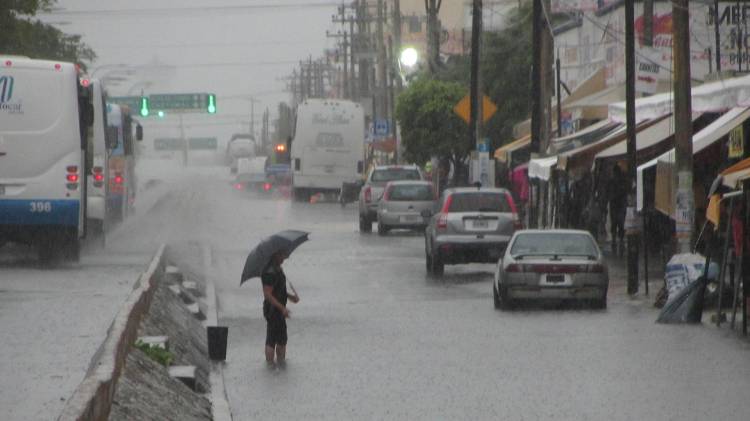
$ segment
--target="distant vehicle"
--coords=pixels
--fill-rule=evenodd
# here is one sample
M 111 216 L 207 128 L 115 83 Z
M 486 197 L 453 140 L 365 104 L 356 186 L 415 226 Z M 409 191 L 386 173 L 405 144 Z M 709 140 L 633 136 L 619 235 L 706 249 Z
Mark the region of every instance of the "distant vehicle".
M 421 213 L 432 208 L 436 199 L 434 189 L 429 181 L 394 181 L 387 184 L 382 198 L 379 202 L 377 214 L 378 230 L 378 235 L 385 235 L 389 230 L 397 228 L 402 229 L 409 229 L 424 230 L 427 222 Z
M 360 178 L 364 169 L 364 144 L 365 136 L 364 111 L 358 103 L 343 100 L 309 99 L 298 105 L 294 140 L 291 145 L 292 185 L 295 200 L 308 201 L 313 194 L 320 192 L 339 192 L 344 182 L 353 182 Z
M 233 134 L 227 145 L 225 155 L 226 164 L 230 166 L 230 171 L 232 174 L 236 174 L 238 170 L 238 160 L 242 158 L 252 158 L 256 156 L 257 148 L 255 137 L 250 134 Z
M 606 308 L 609 282 L 608 269 L 598 245 L 589 232 L 581 230 L 522 230 L 514 234 L 502 259 L 498 261 L 493 284 L 494 303 L 496 308 L 511 308 L 516 301 L 540 298 L 588 300 L 597 308 Z
M 235 187 L 242 190 L 251 191 L 262 191 L 263 187 L 266 182 L 266 166 L 267 156 L 258 156 L 260 157 L 246 158 L 239 158 L 237 161 L 237 174 L 235 180 Z
M 109 190 L 107 211 L 114 221 L 122 221 L 132 212 L 136 195 L 137 185 L 137 177 L 135 171 L 136 161 L 133 127 L 136 123 L 136 130 L 135 139 L 141 141 L 143 136 L 142 127 L 133 120 L 129 107 L 115 104 L 107 104 L 109 130 L 112 136 L 117 136 L 116 146 L 112 149 L 109 159 Z
M 92 140 L 89 152 L 92 156 L 93 166 L 86 174 L 88 195 L 87 206 L 87 231 L 93 235 L 103 238 L 108 221 L 107 208 L 107 197 L 110 191 L 106 176 L 109 172 L 109 156 L 117 141 L 117 133 L 107 132 L 111 129 L 107 122 L 106 96 L 101 81 L 97 79 L 86 80 L 92 90 L 93 118 L 93 124 L 89 126 L 88 138 Z
M 522 227 L 510 192 L 505 189 L 493 188 L 462 187 L 446 189 L 437 203 L 435 215 L 429 210 L 422 215 L 431 219 L 425 231 L 425 251 L 427 273 L 436 276 L 443 276 L 444 264 L 483 263 L 495 263 L 502 254 L 515 231 Z
M 3 65 L 0 69 L 0 244 L 9 241 L 35 245 L 41 262 L 48 263 L 59 256 L 71 260 L 79 260 L 80 243 L 86 232 L 87 193 L 85 177 L 91 168 L 91 141 L 88 128 L 94 121 L 91 87 L 80 83 L 75 65 L 70 63 L 32 59 L 14 56 L 0 56 Z
M 387 165 L 385 166 L 376 166 L 370 171 L 364 184 L 359 193 L 358 204 L 359 202 L 359 228 L 361 232 L 372 232 L 372 223 L 377 220 L 377 211 L 379 202 L 385 187 L 388 182 L 403 180 L 424 180 L 424 177 L 417 165 Z

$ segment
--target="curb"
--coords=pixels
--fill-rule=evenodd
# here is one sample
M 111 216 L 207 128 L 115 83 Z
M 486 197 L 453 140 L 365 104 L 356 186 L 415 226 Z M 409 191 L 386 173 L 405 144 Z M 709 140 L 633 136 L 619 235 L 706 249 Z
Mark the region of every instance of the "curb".
M 134 288 L 120 308 L 108 331 L 106 339 L 94 355 L 85 377 L 66 404 L 57 420 L 61 421 L 96 420 L 108 420 L 115 392 L 115 387 L 119 379 L 132 343 L 136 340 L 140 322 L 148 310 L 156 288 L 155 279 L 163 275 L 165 266 L 164 257 L 165 245 L 161 244 L 147 270 L 139 278 Z
M 210 399 L 212 406 L 212 416 L 215 421 L 232 421 L 232 415 L 226 392 L 223 371 L 225 362 L 212 361 L 209 377 L 211 388 L 211 394 Z M 203 265 L 205 272 L 203 276 L 206 283 L 206 301 L 208 308 L 206 316 L 205 326 L 218 326 L 218 300 L 216 293 L 215 284 L 212 279 L 208 274 L 208 269 L 212 264 L 212 252 L 210 246 L 204 245 L 202 249 L 203 259 Z

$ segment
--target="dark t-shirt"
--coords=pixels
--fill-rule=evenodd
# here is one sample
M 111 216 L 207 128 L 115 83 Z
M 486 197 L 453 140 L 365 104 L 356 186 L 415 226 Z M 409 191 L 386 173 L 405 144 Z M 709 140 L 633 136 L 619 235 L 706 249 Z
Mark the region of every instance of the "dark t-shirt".
M 270 286 L 273 288 L 272 292 L 272 296 L 276 298 L 282 305 L 286 306 L 288 298 L 288 295 L 286 287 L 286 277 L 281 267 L 276 267 L 273 265 L 269 265 L 264 271 L 261 276 L 263 286 Z M 272 305 L 268 300 L 264 299 L 263 308 L 264 315 L 266 318 L 271 317 L 283 317 L 279 309 Z

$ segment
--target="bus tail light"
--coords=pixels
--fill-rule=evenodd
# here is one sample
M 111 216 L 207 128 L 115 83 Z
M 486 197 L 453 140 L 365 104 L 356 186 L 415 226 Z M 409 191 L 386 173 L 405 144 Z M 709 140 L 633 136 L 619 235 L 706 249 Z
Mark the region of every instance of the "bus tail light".
M 74 165 L 66 167 L 67 174 L 66 175 L 66 182 L 67 180 L 66 186 L 68 190 L 76 190 L 78 187 L 79 177 L 78 170 L 78 166 Z
M 117 174 L 114 178 L 114 180 L 115 184 L 119 185 L 123 184 L 124 179 L 121 174 Z
M 101 166 L 95 166 L 92 170 L 93 178 L 95 187 L 102 187 L 104 178 L 103 169 Z
M 264 191 L 267 192 L 271 190 L 272 186 L 272 184 L 270 183 L 264 183 L 263 188 Z

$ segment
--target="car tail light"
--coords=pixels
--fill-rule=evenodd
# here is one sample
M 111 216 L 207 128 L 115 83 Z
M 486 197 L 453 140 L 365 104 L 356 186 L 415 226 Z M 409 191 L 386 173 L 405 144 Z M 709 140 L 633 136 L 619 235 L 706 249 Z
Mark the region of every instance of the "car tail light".
M 118 174 L 118 175 L 115 176 L 114 179 L 115 184 L 119 184 L 118 185 L 123 183 L 124 179 L 122 176 Z
M 371 202 L 372 200 L 372 190 L 370 186 L 369 186 L 365 188 L 364 194 L 364 198 L 365 202 Z
M 72 165 L 66 167 L 67 174 L 66 175 L 66 182 L 67 180 L 66 187 L 70 190 L 74 190 L 78 188 L 79 177 L 78 170 L 78 166 Z
M 441 212 L 444 213 L 448 213 L 450 209 L 452 203 L 453 197 L 452 195 L 449 195 L 446 199 L 442 209 Z
M 563 274 L 570 273 L 577 273 L 581 272 L 581 267 L 578 265 L 571 265 L 549 264 L 540 264 L 536 265 L 531 265 L 530 270 L 535 273 Z
M 443 214 L 441 214 L 438 219 L 437 222 L 437 228 L 440 229 L 446 229 L 447 227 L 447 215 Z
M 272 187 L 271 183 L 264 183 L 263 188 L 266 192 L 270 191 Z
M 505 272 L 515 273 L 520 272 L 524 271 L 521 265 L 517 264 L 510 264 L 506 267 Z
M 392 192 L 393 187 L 389 185 L 390 186 L 386 186 L 385 192 L 381 200 L 384 201 L 388 201 L 390 196 L 391 190 Z

